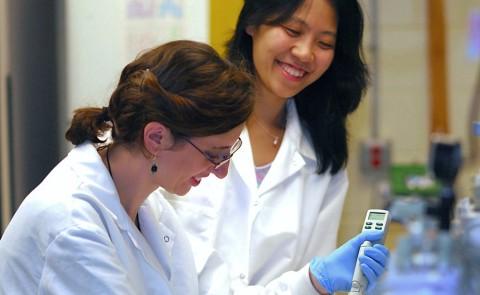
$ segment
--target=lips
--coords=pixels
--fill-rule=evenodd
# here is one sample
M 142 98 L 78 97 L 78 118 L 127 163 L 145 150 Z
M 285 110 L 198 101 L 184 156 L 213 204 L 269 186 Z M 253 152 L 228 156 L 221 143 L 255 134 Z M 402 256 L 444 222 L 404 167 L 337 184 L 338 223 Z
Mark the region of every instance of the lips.
M 191 181 L 192 186 L 196 186 L 200 184 L 201 180 L 201 178 L 199 177 L 193 177 L 192 176 Z
M 278 61 L 279 62 L 277 62 L 285 74 L 294 79 L 299 79 L 305 76 L 308 73 L 305 70 L 297 67 L 295 67 L 289 64 Z

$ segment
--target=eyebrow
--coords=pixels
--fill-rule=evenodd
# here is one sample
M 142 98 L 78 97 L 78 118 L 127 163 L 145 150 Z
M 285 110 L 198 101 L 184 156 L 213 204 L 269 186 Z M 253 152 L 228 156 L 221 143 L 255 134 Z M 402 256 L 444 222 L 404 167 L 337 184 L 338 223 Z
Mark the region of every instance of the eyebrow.
M 309 25 L 302 19 L 295 16 L 292 16 L 290 19 L 290 21 L 297 23 L 298 23 L 303 26 L 309 28 Z M 320 32 L 320 35 L 325 35 L 330 36 L 336 38 L 336 32 L 328 30 L 325 30 Z

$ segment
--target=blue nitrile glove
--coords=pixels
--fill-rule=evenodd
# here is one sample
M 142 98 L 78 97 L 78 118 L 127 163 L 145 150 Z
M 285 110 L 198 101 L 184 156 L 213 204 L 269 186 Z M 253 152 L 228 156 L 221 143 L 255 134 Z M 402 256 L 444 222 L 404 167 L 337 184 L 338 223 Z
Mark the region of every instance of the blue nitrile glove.
M 351 287 L 353 275 L 360 247 L 364 241 L 371 241 L 373 244 L 382 238 L 383 233 L 378 231 L 363 232 L 347 242 L 328 256 L 323 258 L 319 257 L 315 257 L 310 264 L 310 270 L 312 277 L 318 281 L 330 294 L 339 291 L 349 291 Z M 368 282 L 367 292 L 371 291 L 379 277 L 385 270 L 388 260 L 389 252 L 387 248 L 380 244 L 376 244 L 372 247 L 366 248 L 363 256 L 360 256 L 361 269 Z

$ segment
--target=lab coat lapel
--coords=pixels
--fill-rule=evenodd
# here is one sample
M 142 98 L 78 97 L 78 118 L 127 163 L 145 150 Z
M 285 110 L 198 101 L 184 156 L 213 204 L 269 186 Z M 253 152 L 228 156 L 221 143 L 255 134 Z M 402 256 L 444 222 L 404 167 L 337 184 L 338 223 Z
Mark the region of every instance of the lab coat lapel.
M 255 171 L 252 149 L 249 137 L 248 130 L 244 128 L 240 136 L 243 143 L 242 146 L 232 158 L 232 168 L 238 171 L 238 175 L 242 178 L 242 180 L 249 189 L 251 194 L 252 193 L 256 192 L 257 185 Z
M 175 239 L 175 233 L 166 226 L 158 219 L 146 203 L 140 207 L 139 213 L 140 223 L 143 235 L 150 245 L 158 260 L 163 267 L 162 268 L 165 272 L 166 276 L 170 279 L 171 273 L 170 265 L 172 265 L 171 257 L 172 255 L 172 249 Z M 158 207 L 159 213 L 157 213 L 160 217 L 163 210 L 159 205 Z

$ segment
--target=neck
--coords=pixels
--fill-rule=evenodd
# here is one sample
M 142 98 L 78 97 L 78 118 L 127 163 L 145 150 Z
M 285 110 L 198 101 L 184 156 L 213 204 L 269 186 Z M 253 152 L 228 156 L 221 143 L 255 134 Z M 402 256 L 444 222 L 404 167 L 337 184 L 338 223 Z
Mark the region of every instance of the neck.
M 287 98 L 276 97 L 268 93 L 262 94 L 262 91 L 257 91 L 255 101 L 256 101 L 253 114 L 247 121 L 247 126 L 253 154 L 254 162 L 256 166 L 261 166 L 272 162 L 275 157 L 283 139 L 286 122 L 286 106 Z
M 277 129 L 285 129 L 286 111 L 286 105 L 288 98 L 277 97 L 267 93 L 262 93 L 262 91 L 258 91 L 256 95 L 255 102 L 254 113 L 253 115 L 260 123 L 268 128 Z
M 114 148 L 111 147 L 106 151 L 102 153 L 102 158 L 105 162 L 107 169 L 110 165 L 111 176 L 115 185 L 121 203 L 127 213 L 133 222 L 136 223 L 136 219 L 139 208 L 144 201 L 155 188 L 149 181 L 151 178 L 148 167 L 148 162 L 141 152 L 137 152 L 131 151 L 121 146 L 114 146 Z

